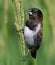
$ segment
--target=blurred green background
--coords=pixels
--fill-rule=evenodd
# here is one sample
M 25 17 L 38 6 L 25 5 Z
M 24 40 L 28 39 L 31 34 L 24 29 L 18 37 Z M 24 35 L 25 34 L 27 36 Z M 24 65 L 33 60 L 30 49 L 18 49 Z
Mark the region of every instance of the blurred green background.
M 39 50 L 38 51 L 36 60 L 35 61 L 29 54 L 29 56 L 26 61 L 23 62 L 19 60 L 22 58 L 21 48 L 20 50 L 20 45 L 18 37 L 18 34 L 16 28 L 14 24 L 15 22 L 13 5 L 12 0 L 0 0 L 0 65 L 31 65 L 29 64 L 34 65 L 55 65 L 55 0 L 23 0 L 24 4 L 24 8 L 25 12 L 24 11 L 26 19 L 28 18 L 26 10 L 29 8 L 34 7 L 39 8 L 43 13 L 43 41 Z M 35 62 L 36 61 L 36 64 Z

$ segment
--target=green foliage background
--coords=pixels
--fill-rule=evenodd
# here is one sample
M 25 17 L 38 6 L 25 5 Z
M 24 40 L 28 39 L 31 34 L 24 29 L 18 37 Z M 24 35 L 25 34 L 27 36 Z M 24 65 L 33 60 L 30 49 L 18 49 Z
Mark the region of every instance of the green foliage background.
M 6 0 L 0 0 L 0 65 L 31 65 L 29 64 L 34 65 L 55 65 L 55 28 L 54 30 L 55 26 L 55 0 L 47 0 L 49 1 L 45 0 L 23 0 L 24 2 L 25 20 L 29 19 L 28 18 L 28 15 L 26 10 L 32 7 L 35 7 L 41 9 L 43 13 L 43 41 L 41 46 L 39 50 L 38 51 L 36 60 L 34 59 L 29 55 L 29 56 L 26 61 L 23 62 L 19 60 L 22 58 L 22 54 L 19 41 L 18 36 L 18 34 L 16 28 L 14 24 L 15 22 L 15 18 L 13 17 L 15 17 L 14 13 L 13 4 L 11 0 L 7 0 L 8 7 L 7 5 L 8 9 L 6 12 L 5 8 L 5 4 Z

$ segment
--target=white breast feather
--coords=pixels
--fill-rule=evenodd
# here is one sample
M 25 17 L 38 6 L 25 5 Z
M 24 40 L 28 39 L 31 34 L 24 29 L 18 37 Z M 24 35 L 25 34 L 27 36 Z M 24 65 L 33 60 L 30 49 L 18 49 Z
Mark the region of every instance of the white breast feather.
M 34 31 L 29 29 L 29 27 L 25 26 L 24 29 L 24 35 L 26 43 L 26 44 L 30 45 L 34 45 L 34 39 L 33 38 L 36 34 L 37 36 L 37 34 L 41 28 L 41 24 L 38 24 L 38 26 L 36 26 L 36 30 Z

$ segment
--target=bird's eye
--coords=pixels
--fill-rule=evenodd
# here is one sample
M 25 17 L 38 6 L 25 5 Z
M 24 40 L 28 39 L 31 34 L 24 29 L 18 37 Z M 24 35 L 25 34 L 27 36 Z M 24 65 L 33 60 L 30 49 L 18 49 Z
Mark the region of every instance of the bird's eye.
M 33 12 L 36 13 L 36 12 L 37 11 Z

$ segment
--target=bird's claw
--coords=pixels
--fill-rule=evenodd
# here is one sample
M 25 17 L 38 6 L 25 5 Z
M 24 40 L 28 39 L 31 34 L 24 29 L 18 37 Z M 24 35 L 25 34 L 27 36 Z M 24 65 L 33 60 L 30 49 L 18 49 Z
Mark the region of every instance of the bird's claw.
M 21 61 L 25 61 L 26 60 L 26 56 L 23 56 L 21 60 Z

